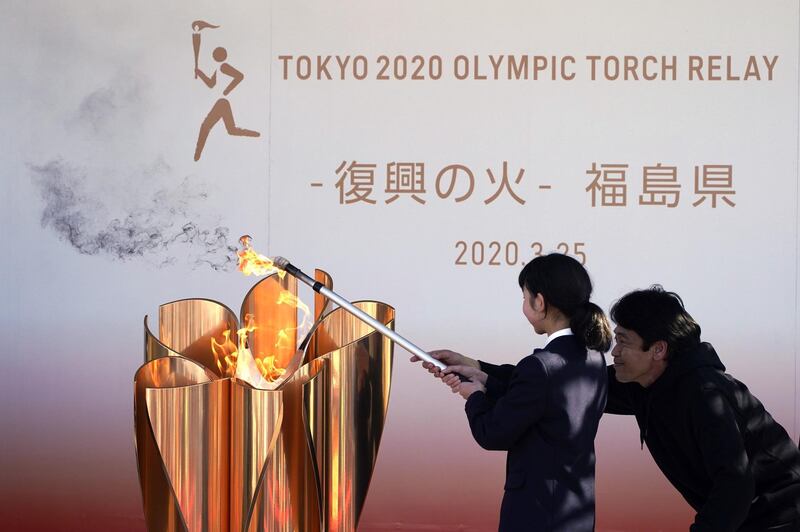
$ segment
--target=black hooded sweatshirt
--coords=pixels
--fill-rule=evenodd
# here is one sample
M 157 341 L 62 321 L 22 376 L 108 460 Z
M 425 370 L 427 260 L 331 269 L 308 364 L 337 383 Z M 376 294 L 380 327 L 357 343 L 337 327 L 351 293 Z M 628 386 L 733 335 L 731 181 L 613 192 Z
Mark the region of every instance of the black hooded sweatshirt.
M 636 383 L 621 383 L 616 380 L 614 366 L 608 366 L 609 393 L 605 413 L 634 415 L 639 426 L 642 445 L 646 444 L 658 466 L 672 484 L 697 512 L 691 532 L 762 531 L 776 525 L 795 522 L 800 531 L 800 451 L 781 425 L 776 422 L 743 383 L 724 373 L 725 368 L 711 345 L 704 342 L 693 350 L 673 358 L 662 375 L 647 389 Z

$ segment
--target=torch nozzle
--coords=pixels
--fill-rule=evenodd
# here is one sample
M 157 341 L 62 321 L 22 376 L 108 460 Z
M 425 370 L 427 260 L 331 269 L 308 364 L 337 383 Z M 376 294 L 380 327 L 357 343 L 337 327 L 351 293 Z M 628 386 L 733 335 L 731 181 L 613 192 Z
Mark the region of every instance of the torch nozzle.
M 294 276 L 311 287 L 318 293 L 322 284 L 317 282 L 298 268 L 289 262 L 289 260 L 283 257 L 277 256 L 272 259 L 273 266 Z
M 277 256 L 278 257 L 274 257 L 273 262 L 276 267 L 282 270 L 286 270 L 287 268 L 290 264 L 289 260 L 283 257 Z

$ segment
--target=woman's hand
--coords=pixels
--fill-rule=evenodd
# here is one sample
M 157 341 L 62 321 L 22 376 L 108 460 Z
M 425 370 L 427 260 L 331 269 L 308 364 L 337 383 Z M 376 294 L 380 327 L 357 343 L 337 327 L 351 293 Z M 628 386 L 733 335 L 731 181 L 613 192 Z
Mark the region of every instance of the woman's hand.
M 488 375 L 479 369 L 465 365 L 450 365 L 442 371 L 444 381 L 448 377 L 453 377 L 460 382 L 458 375 L 460 375 L 485 386 Z M 445 381 L 446 384 L 449 381 Z
M 449 350 L 435 350 L 428 352 L 432 357 L 444 363 L 448 366 L 458 365 L 461 366 L 469 366 L 473 368 L 479 369 L 479 365 L 478 361 L 459 353 Z M 422 366 L 436 377 L 440 379 L 443 375 L 442 370 L 432 363 L 423 360 Z M 419 362 L 421 359 L 415 355 L 410 358 L 410 362 Z
M 460 394 L 465 400 L 469 398 L 473 393 L 479 392 L 485 392 L 486 390 L 485 386 L 477 382 L 470 381 L 468 382 L 461 382 L 455 392 Z
M 444 383 L 450 387 L 453 393 L 458 393 L 466 400 L 469 396 L 478 391 L 486 392 L 485 382 L 486 384 L 487 374 L 470 366 L 457 366 L 449 366 L 442 371 L 442 379 Z M 459 375 L 470 378 L 470 381 L 461 381 Z
M 477 391 L 485 392 L 486 390 L 485 386 L 479 382 L 473 381 L 467 381 L 463 382 L 455 375 L 445 375 L 443 379 L 451 388 L 451 392 L 460 394 L 466 401 L 473 393 L 479 392 Z M 446 379 L 450 379 L 450 381 L 444 380 Z

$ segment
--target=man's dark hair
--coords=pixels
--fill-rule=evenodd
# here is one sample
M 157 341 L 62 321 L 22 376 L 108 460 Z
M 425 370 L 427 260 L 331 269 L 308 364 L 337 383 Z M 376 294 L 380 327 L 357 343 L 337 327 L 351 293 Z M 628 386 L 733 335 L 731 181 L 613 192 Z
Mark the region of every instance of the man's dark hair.
M 679 355 L 694 348 L 700 344 L 701 328 L 685 309 L 682 300 L 676 293 L 665 291 L 661 286 L 656 284 L 647 289 L 632 291 L 621 298 L 611 307 L 610 316 L 614 322 L 625 329 L 634 330 L 644 341 L 643 349 L 647 351 L 654 342 L 661 340 L 667 342 L 670 355 Z

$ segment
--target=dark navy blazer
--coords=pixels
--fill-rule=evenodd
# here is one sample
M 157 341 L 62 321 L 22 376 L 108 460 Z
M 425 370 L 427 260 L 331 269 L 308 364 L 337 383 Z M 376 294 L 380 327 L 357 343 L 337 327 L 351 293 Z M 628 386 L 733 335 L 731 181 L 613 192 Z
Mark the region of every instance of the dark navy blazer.
M 594 440 L 606 401 L 608 385 L 605 358 L 601 353 L 588 351 L 574 335 L 556 337 L 543 349 L 538 349 L 517 364 L 498 366 L 480 361 L 481 369 L 488 374 L 487 391 L 474 393 L 468 398 L 465 407 L 474 439 L 486 450 L 507 450 L 505 492 L 501 507 L 499 528 L 500 532 L 535 531 L 580 532 L 594 530 L 595 512 L 594 480 L 595 470 Z

